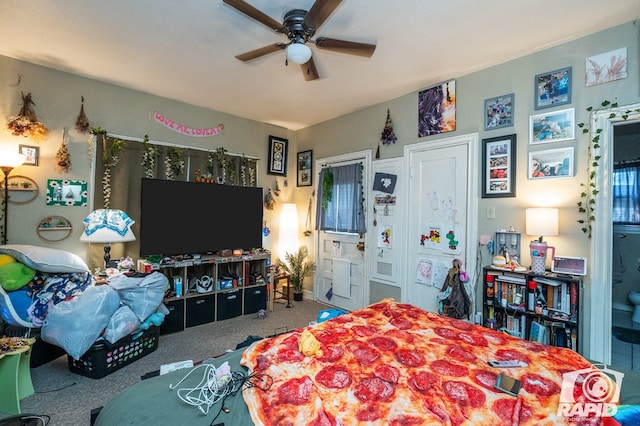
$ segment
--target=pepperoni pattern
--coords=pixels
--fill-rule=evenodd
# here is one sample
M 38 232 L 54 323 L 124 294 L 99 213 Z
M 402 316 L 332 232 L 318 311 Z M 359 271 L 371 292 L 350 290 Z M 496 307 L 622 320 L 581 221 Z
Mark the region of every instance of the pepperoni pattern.
M 553 348 L 519 339 L 462 321 L 443 317 L 412 306 L 385 300 L 362 310 L 343 315 L 307 329 L 320 341 L 320 352 L 314 357 L 305 357 L 297 348 L 302 329 L 259 342 L 244 351 L 242 362 L 252 371 L 274 380 L 268 390 L 250 388 L 244 392 L 254 423 L 267 425 L 294 424 L 308 424 L 316 426 L 335 426 L 356 421 L 390 425 L 428 425 L 442 423 L 457 425 L 535 424 L 549 417 L 553 424 L 563 424 L 556 411 L 563 373 L 589 367 L 589 363 L 579 355 L 567 349 Z M 494 385 L 499 372 L 521 379 L 522 387 L 518 399 L 494 389 Z M 530 365 L 526 368 L 502 369 L 490 367 L 486 361 L 491 360 L 520 360 Z M 579 399 L 585 396 L 574 390 L 574 398 Z

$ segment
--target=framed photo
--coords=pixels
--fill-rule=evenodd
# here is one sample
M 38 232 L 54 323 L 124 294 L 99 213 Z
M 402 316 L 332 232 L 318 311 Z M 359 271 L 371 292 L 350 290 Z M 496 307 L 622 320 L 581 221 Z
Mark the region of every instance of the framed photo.
M 574 173 L 574 147 L 568 147 L 562 148 L 539 151 L 529 151 L 529 157 L 528 178 L 531 180 L 554 178 L 563 178 L 572 177 Z
M 515 187 L 516 159 L 516 134 L 506 136 L 484 139 L 482 145 L 483 161 L 482 198 L 516 197 Z
M 491 130 L 515 125 L 513 119 L 514 115 L 514 93 L 504 95 L 497 97 L 484 100 L 484 110 L 485 130 Z
M 571 103 L 572 75 L 572 67 L 569 67 L 536 75 L 534 81 L 535 105 L 535 109 L 540 109 L 562 105 Z
M 308 151 L 297 152 L 297 186 L 300 187 L 307 186 L 311 186 L 313 181 L 312 166 L 312 150 L 306 150 Z
M 19 147 L 19 153 L 25 155 L 26 157 L 25 161 L 22 165 L 38 166 L 39 156 L 39 147 L 20 144 Z
M 288 140 L 269 135 L 268 154 L 268 159 L 267 174 L 286 176 L 287 156 L 287 150 Z
M 623 47 L 612 51 L 586 58 L 586 62 L 585 83 L 587 87 L 621 79 L 627 78 L 627 68 L 628 64 L 627 57 L 627 47 Z
M 87 206 L 87 198 L 88 194 L 86 181 L 66 180 L 48 179 L 47 188 L 46 205 L 75 206 Z
M 575 135 L 575 110 L 573 108 L 530 116 L 529 131 L 529 144 L 537 144 L 562 141 L 567 140 L 574 139 Z

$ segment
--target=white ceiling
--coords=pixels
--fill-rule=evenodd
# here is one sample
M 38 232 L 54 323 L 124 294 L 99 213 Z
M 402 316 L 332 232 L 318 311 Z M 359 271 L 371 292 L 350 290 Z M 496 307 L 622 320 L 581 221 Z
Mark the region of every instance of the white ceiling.
M 235 59 L 235 55 L 270 44 L 287 41 L 285 37 L 246 17 L 220 0 L 1 0 L 0 5 L 0 54 L 41 65 L 227 113 L 296 130 L 454 78 L 635 19 L 640 18 L 640 0 L 345 0 L 314 35 L 377 44 L 375 54 L 369 59 L 312 48 L 320 79 L 306 82 L 298 65 L 285 66 L 284 52 L 279 52 L 245 63 Z M 280 22 L 284 13 L 295 8 L 309 9 L 315 0 L 247 0 L 250 4 Z

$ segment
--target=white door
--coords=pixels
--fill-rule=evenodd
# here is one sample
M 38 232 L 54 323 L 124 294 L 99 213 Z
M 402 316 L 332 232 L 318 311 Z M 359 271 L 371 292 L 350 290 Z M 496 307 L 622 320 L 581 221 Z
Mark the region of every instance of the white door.
M 363 308 L 368 300 L 368 288 L 365 284 L 368 280 L 364 248 L 365 235 L 319 231 L 316 250 L 317 269 L 314 289 L 316 300 L 329 304 L 348 311 Z M 371 151 L 364 151 L 346 155 L 322 159 L 316 161 L 316 181 L 321 185 L 318 178 L 321 167 L 345 165 L 358 162 L 363 164 L 363 185 L 365 189 L 364 197 L 370 181 L 369 176 L 371 157 Z M 365 199 L 365 217 L 369 217 L 366 209 L 367 203 Z
M 406 185 L 407 226 L 406 231 L 407 263 L 405 279 L 407 302 L 429 311 L 438 311 L 437 297 L 447 272 L 455 258 L 462 260 L 464 268 L 472 278 L 475 267 L 477 222 L 477 176 L 476 169 L 477 147 L 477 134 L 473 134 L 413 145 L 405 147 Z M 471 301 L 475 300 L 473 292 L 476 283 L 469 282 L 467 286 Z

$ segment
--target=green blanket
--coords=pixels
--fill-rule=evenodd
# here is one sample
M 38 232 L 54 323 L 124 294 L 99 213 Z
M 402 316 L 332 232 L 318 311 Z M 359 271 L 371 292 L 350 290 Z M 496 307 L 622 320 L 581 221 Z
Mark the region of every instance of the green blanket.
M 220 402 L 211 406 L 207 415 L 203 414 L 197 407 L 188 405 L 179 399 L 175 390 L 171 390 L 168 386 L 177 384 L 190 370 L 183 369 L 163 375 L 144 380 L 126 389 L 118 394 L 108 403 L 104 406 L 95 422 L 96 426 L 159 424 L 174 425 L 207 425 L 222 423 L 226 426 L 238 425 L 243 426 L 252 424 L 247 407 L 240 392 L 232 397 L 228 397 L 224 404 L 229 413 L 222 411 Z M 217 367 L 228 361 L 232 371 L 247 371 L 238 364 L 242 354 L 241 350 L 228 353 L 218 358 L 206 360 L 205 363 L 213 365 Z M 181 388 L 195 387 L 200 381 L 204 373 L 204 367 L 200 372 L 196 372 L 180 384 Z

